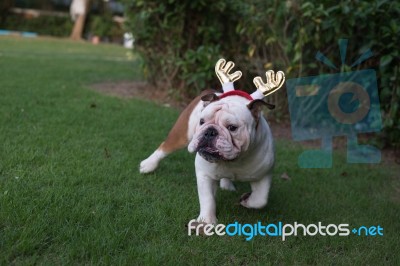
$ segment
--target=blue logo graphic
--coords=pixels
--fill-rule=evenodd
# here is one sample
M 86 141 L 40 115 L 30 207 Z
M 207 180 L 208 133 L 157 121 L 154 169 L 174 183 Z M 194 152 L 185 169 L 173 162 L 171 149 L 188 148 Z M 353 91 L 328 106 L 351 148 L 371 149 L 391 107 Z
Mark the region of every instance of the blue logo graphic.
M 292 136 L 295 141 L 321 139 L 321 149 L 304 151 L 298 158 L 298 163 L 301 168 L 332 168 L 332 137 L 337 136 L 347 136 L 347 163 L 379 163 L 381 159 L 381 153 L 376 147 L 358 144 L 357 133 L 380 132 L 382 125 L 376 75 L 375 70 L 371 69 L 354 71 L 298 78 L 287 80 L 286 84 L 291 122 Z M 347 40 L 341 38 L 339 45 L 342 64 L 345 65 Z M 334 69 L 338 69 L 331 61 L 318 51 L 315 58 Z M 368 50 L 357 59 L 350 67 L 356 66 L 372 56 L 372 52 Z

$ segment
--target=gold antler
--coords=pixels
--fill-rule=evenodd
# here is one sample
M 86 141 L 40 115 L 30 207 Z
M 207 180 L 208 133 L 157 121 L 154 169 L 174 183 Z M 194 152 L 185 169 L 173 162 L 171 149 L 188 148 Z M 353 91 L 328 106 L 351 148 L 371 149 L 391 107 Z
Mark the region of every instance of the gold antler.
M 226 63 L 226 59 L 219 59 L 216 64 L 215 66 L 215 70 L 216 74 L 220 81 L 222 85 L 226 83 L 233 82 L 237 80 L 242 76 L 242 72 L 241 71 L 237 71 L 231 74 L 228 73 L 234 68 L 235 64 L 231 61 L 230 61 Z
M 266 78 L 267 82 L 265 84 L 262 79 L 262 78 L 258 76 L 253 79 L 253 82 L 257 88 L 259 92 L 261 92 L 264 97 L 265 97 L 277 91 L 282 86 L 285 81 L 285 76 L 283 72 L 279 71 L 275 74 L 274 70 L 270 70 L 266 72 Z

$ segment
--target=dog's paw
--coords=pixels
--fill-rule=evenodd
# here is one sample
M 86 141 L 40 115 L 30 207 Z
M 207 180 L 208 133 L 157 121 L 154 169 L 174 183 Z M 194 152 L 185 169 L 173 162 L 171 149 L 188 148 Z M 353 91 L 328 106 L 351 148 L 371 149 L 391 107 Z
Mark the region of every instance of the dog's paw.
M 242 195 L 240 199 L 240 204 L 245 207 L 248 208 L 258 209 L 262 208 L 267 204 L 267 200 L 263 198 L 258 198 L 254 196 L 254 194 L 249 192 Z
M 152 172 L 156 169 L 158 165 L 158 161 L 153 159 L 154 158 L 149 157 L 149 158 L 144 160 L 140 163 L 140 167 L 139 169 L 140 173 L 144 174 Z
M 236 189 L 234 185 L 231 180 L 227 179 L 228 178 L 224 178 L 220 180 L 220 188 L 224 190 L 232 191 L 236 191 Z
M 199 215 L 197 219 L 196 218 L 196 222 L 200 223 L 211 224 L 217 224 L 217 219 L 214 215 L 213 217 L 209 216 L 205 216 Z

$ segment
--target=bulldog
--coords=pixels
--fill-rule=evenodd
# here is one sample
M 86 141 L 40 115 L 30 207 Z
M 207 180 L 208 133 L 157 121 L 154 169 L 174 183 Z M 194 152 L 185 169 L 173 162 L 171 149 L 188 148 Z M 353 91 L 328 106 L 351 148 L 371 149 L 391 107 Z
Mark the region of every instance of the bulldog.
M 231 181 L 239 181 L 250 182 L 251 192 L 244 194 L 240 199 L 240 204 L 245 207 L 258 209 L 266 206 L 272 178 L 272 171 L 275 159 L 274 152 L 274 143 L 270 128 L 262 113 L 263 106 L 273 109 L 273 105 L 262 101 L 264 97 L 278 90 L 283 84 L 285 78 L 283 72 L 279 71 L 275 74 L 272 70 L 266 72 L 267 80 L 265 84 L 260 76 L 253 79 L 258 91 L 250 95 L 244 91 L 234 90 L 233 82 L 241 77 L 241 71 L 230 73 L 235 64 L 220 58 L 215 67 L 216 74 L 221 82 L 224 93 L 207 90 L 193 100 L 181 114 L 165 140 L 152 155 L 140 163 L 140 173 L 148 173 L 154 171 L 161 160 L 174 151 L 187 146 L 189 152 L 196 153 L 195 166 L 198 194 L 200 205 L 200 212 L 196 222 L 215 224 L 217 223 L 215 199 L 218 181 L 221 189 L 234 191 L 235 187 Z

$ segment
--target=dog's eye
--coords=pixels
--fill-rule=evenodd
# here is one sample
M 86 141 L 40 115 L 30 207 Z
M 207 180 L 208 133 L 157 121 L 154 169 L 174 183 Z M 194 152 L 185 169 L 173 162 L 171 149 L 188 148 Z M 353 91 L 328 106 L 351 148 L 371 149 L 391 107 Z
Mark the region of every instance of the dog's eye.
M 202 119 L 201 117 L 200 122 L 199 124 L 202 125 L 205 123 L 203 117 Z
M 238 127 L 233 125 L 229 125 L 228 124 L 227 129 L 232 132 L 236 131 Z

